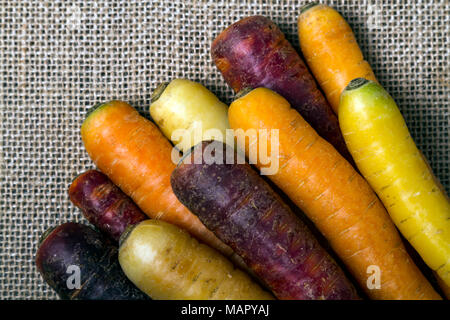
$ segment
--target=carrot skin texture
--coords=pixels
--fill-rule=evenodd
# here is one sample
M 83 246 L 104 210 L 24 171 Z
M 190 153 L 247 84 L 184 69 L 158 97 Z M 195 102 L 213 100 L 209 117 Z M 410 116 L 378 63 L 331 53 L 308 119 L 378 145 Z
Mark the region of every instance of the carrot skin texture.
M 405 249 L 398 233 L 384 208 L 368 184 L 355 170 L 331 145 L 321 138 L 289 104 L 284 98 L 269 89 L 259 88 L 236 100 L 230 105 L 229 112 L 230 126 L 234 129 L 279 129 L 279 171 L 268 177 L 286 193 L 296 205 L 300 207 L 328 240 L 332 247 L 354 276 L 371 299 L 441 299 L 414 264 Z M 367 287 L 368 276 L 367 268 L 372 265 L 379 266 L 381 273 L 381 289 L 371 290 Z M 239 146 L 248 153 L 248 144 Z M 263 167 L 262 163 L 256 163 L 257 168 Z
M 339 114 L 342 129 L 349 147 L 361 172 L 366 178 L 384 204 L 392 219 L 404 236 L 412 245 L 431 269 L 435 271 L 447 285 L 450 285 L 450 202 L 444 190 L 434 175 L 426 160 L 413 141 L 406 124 L 394 100 L 378 83 L 361 79 L 355 79 L 349 85 L 342 95 Z
M 202 152 L 207 148 L 214 148 L 221 151 L 225 163 L 227 154 L 234 154 L 233 148 L 218 141 L 206 141 L 197 145 L 194 149 L 174 171 L 171 180 L 173 189 L 178 198 L 197 215 L 204 224 L 239 254 L 260 279 L 264 281 L 279 299 L 357 299 L 356 291 L 335 262 L 319 244 L 307 228 L 301 221 L 269 186 L 248 164 L 197 164 L 193 164 L 195 152 Z M 190 164 L 186 163 L 186 159 L 190 160 Z
M 298 19 L 298 34 L 301 49 L 306 62 L 312 73 L 325 94 L 336 115 L 338 112 L 340 95 L 351 80 L 361 77 L 370 80 L 377 81 L 375 76 L 369 64 L 364 58 L 360 48 L 357 43 L 355 36 L 351 28 L 345 19 L 334 9 L 324 4 L 318 4 L 301 13 Z
M 120 264 L 127 275 L 136 285 L 154 299 L 185 300 L 270 300 L 274 297 L 264 290 L 242 271 L 236 268 L 220 253 L 206 245 L 200 243 L 184 230 L 160 220 L 147 220 L 135 226 L 129 233 L 125 233 L 120 242 L 119 257 Z
M 313 78 L 303 61 L 281 31 L 270 19 L 260 16 L 253 16 L 241 20 L 230 26 L 225 30 L 214 40 L 211 50 L 213 60 L 227 82 L 236 93 L 247 88 L 266 87 L 280 94 L 288 100 L 291 104 L 325 140 L 329 141 L 343 156 L 351 162 L 352 160 L 341 134 L 337 118 L 325 98 L 319 90 Z
M 137 111 L 127 103 L 120 101 L 111 101 L 100 106 L 88 115 L 81 128 L 82 140 L 89 155 L 98 168 L 110 178 L 112 182 L 116 185 L 135 202 L 142 211 L 152 219 L 160 219 L 179 226 L 185 229 L 200 240 L 219 250 L 227 256 L 232 255 L 232 250 L 215 237 L 213 233 L 206 228 L 195 215 L 180 203 L 174 194 L 170 185 L 170 175 L 176 166 L 171 159 L 172 146 L 152 122 L 139 115 Z
M 185 79 L 174 79 L 170 83 L 161 85 L 155 91 L 152 96 L 152 102 L 149 109 L 151 116 L 162 132 L 180 150 L 184 152 L 188 150 L 202 140 L 208 140 L 213 139 L 212 134 L 215 140 L 220 139 L 220 134 L 223 141 L 225 141 L 226 135 L 226 131 L 229 127 L 227 114 L 228 106 L 222 102 L 209 90 L 199 83 Z M 181 138 L 173 133 L 181 129 L 190 133 L 190 139 L 184 136 Z
M 126 277 L 119 264 L 117 258 L 118 251 L 116 247 L 99 233 L 87 226 L 75 223 L 65 223 L 54 229 L 43 241 L 40 245 L 36 257 L 37 268 L 43 278 L 57 293 L 61 299 L 80 300 L 148 300 L 147 296 L 136 288 Z M 67 281 L 72 273 L 66 273 L 71 264 L 80 268 L 80 290 L 68 288 Z
M 135 205 L 133 201 L 111 182 L 107 176 L 96 170 L 90 170 L 78 176 L 69 187 L 69 195 L 70 199 L 74 205 L 81 209 L 86 219 L 100 230 L 118 242 L 121 235 L 129 225 L 133 225 L 149 218 Z

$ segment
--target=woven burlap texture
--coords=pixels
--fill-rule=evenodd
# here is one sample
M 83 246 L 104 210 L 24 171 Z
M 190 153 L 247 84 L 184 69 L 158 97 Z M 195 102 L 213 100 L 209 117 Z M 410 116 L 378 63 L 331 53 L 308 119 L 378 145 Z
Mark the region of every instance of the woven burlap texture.
M 85 221 L 79 211 L 70 203 L 67 193 L 68 186 L 77 174 L 94 167 L 83 147 L 80 135 L 80 127 L 87 109 L 97 102 L 117 98 L 129 102 L 147 116 L 151 93 L 158 83 L 181 77 L 201 82 L 228 104 L 234 96 L 213 64 L 210 55 L 210 43 L 225 27 L 246 16 L 259 14 L 267 16 L 277 23 L 298 50 L 296 22 L 300 8 L 306 1 L 195 1 L 190 3 L 183 1 L 22 1 L 0 0 L 0 73 L 2 77 L 0 88 L 1 125 L 0 222 L 0 299 L 53 299 L 57 297 L 42 280 L 35 267 L 34 259 L 40 234 L 49 227 L 68 221 Z M 361 47 L 381 83 L 396 100 L 419 147 L 428 159 L 435 173 L 449 193 L 449 45 L 450 5 L 448 1 L 355 1 L 327 1 L 342 13 L 352 26 Z

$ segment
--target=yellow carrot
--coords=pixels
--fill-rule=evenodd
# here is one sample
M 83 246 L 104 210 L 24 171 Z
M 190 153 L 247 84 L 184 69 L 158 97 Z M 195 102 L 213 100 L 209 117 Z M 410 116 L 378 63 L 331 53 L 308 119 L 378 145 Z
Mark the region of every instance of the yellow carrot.
M 152 96 L 152 102 L 150 108 L 150 114 L 166 137 L 176 145 L 178 149 L 184 152 L 203 140 L 208 140 L 212 139 L 225 142 L 226 135 L 226 131 L 229 127 L 227 114 L 228 106 L 222 102 L 210 91 L 201 84 L 185 79 L 176 79 L 168 83 L 163 83 L 156 89 Z
M 272 295 L 262 289 L 248 275 L 236 268 L 224 257 L 218 252 L 194 239 L 185 231 L 175 226 L 159 220 L 146 220 L 128 230 L 122 235 L 119 252 L 119 262 L 125 274 L 137 287 L 154 299 L 187 300 L 266 300 L 273 299 Z
M 302 52 L 310 69 L 321 87 L 334 111 L 338 114 L 339 99 L 342 92 L 349 82 L 353 79 L 360 77 L 376 81 L 375 76 L 369 64 L 364 58 L 362 53 L 357 43 L 352 29 L 342 16 L 334 9 L 324 4 L 311 3 L 306 5 L 301 9 L 301 13 L 298 20 L 298 33 Z
M 439 275 L 446 284 L 450 286 L 450 202 L 442 187 L 434 176 L 425 159 L 414 143 L 404 120 L 395 102 L 379 84 L 360 78 L 352 81 L 342 94 L 339 110 L 339 122 L 348 147 L 359 169 L 381 199 L 396 225 L 405 237 L 419 253 L 427 265 Z

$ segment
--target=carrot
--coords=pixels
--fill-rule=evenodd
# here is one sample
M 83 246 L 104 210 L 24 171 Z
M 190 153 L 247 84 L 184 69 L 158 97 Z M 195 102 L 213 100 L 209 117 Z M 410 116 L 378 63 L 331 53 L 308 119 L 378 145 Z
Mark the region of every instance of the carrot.
M 298 33 L 301 49 L 307 63 L 315 78 L 319 84 L 336 114 L 338 113 L 339 99 L 342 92 L 351 80 L 360 77 L 376 81 L 376 78 L 368 62 L 364 60 L 363 55 L 357 43 L 352 29 L 342 16 L 334 9 L 324 4 L 315 3 L 311 3 L 304 6 L 298 19 Z
M 148 297 L 129 281 L 119 265 L 118 256 L 118 248 L 107 238 L 88 226 L 72 222 L 68 222 L 53 228 L 48 229 L 41 237 L 36 255 L 36 267 L 43 278 L 52 289 L 58 294 L 61 299 L 70 300 L 148 300 Z
M 265 283 L 279 299 L 308 299 L 345 300 L 358 298 L 353 286 L 336 263 L 320 245 L 307 227 L 290 209 L 264 180 L 247 164 L 233 163 L 230 159 L 237 158 L 234 148 L 218 141 L 205 141 L 196 145 L 172 173 L 171 182 L 174 191 L 178 198 L 211 230 L 223 241 L 235 250 L 260 279 Z M 219 157 L 215 163 L 209 158 L 212 153 Z
M 283 97 L 266 88 L 259 88 L 232 102 L 229 111 L 229 122 L 232 129 L 279 129 L 279 171 L 268 177 L 284 191 L 305 213 L 316 225 L 370 297 L 374 299 L 436 299 L 440 298 L 413 262 L 405 250 L 398 233 L 383 206 L 367 183 L 355 170 L 331 145 L 321 138 L 289 104 Z M 371 268 L 380 269 L 379 279 L 382 286 L 378 289 L 369 289 L 368 278 Z M 244 145 L 238 140 L 239 145 L 248 152 L 249 144 Z M 270 144 L 270 134 L 266 138 Z M 262 167 L 258 160 L 258 168 Z
M 153 299 L 184 300 L 272 300 L 273 296 L 265 291 L 246 274 L 232 265 L 223 255 L 204 244 L 200 243 L 185 231 L 175 226 L 162 221 L 152 220 L 147 220 L 127 229 L 120 240 L 119 261 L 124 272 L 134 284 Z
M 318 88 L 314 79 L 303 61 L 278 27 L 268 18 L 261 16 L 252 16 L 241 20 L 228 27 L 214 41 L 211 48 L 212 58 L 227 82 L 236 92 L 249 88 L 265 87 L 275 91 L 287 99 L 291 104 L 319 134 L 333 145 L 347 159 L 352 163 L 352 159 L 347 149 L 339 127 L 337 117 L 323 95 Z
M 70 199 L 74 205 L 81 209 L 86 219 L 100 230 L 118 242 L 121 235 L 129 225 L 133 225 L 148 218 L 135 204 L 135 203 L 110 181 L 106 175 L 96 170 L 88 170 L 74 179 L 68 191 Z
M 171 160 L 172 146 L 153 123 L 143 117 L 127 103 L 120 101 L 111 101 L 95 107 L 88 115 L 81 128 L 82 140 L 89 155 L 100 170 L 104 173 L 136 203 L 150 218 L 163 220 L 176 225 L 185 229 L 200 240 L 229 256 L 232 254 L 232 250 L 215 237 L 199 220 L 196 216 L 180 203 L 174 194 L 170 185 L 170 175 L 176 166 Z
M 450 286 L 450 201 L 421 153 L 412 139 L 406 124 L 394 100 L 379 84 L 360 78 L 352 81 L 342 94 L 339 115 L 340 122 L 348 146 L 362 174 L 367 180 L 381 199 L 394 222 L 405 237 L 419 253 L 427 265 L 439 275 L 446 284 Z
M 164 83 L 159 86 L 152 95 L 152 102 L 149 110 L 153 119 L 165 136 L 172 141 L 175 146 L 180 150 L 184 152 L 188 150 L 202 140 L 207 140 L 212 139 L 226 141 L 226 129 L 229 129 L 227 112 L 229 107 L 222 102 L 209 90 L 199 83 L 184 79 L 176 79 L 168 83 Z M 182 133 L 185 133 L 178 135 L 177 132 Z

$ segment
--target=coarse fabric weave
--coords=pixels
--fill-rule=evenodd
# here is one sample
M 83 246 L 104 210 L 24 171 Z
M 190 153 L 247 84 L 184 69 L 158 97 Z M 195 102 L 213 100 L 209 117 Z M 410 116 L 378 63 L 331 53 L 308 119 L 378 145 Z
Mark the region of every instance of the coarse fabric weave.
M 24 1 L 0 0 L 0 73 L 2 77 L 0 88 L 1 125 L 0 220 L 0 299 L 53 299 L 58 298 L 43 281 L 37 271 L 34 262 L 39 236 L 49 227 L 68 221 L 84 221 L 80 212 L 69 201 L 67 190 L 72 180 L 77 174 L 94 167 L 83 147 L 80 135 L 80 127 L 88 108 L 98 102 L 113 99 L 122 99 L 129 102 L 147 117 L 151 93 L 158 83 L 181 77 L 201 82 L 228 104 L 234 95 L 214 65 L 210 56 L 210 46 L 214 38 L 231 23 L 250 15 L 266 15 L 278 25 L 298 50 L 297 23 L 300 7 L 306 3 L 300 0 L 252 1 L 144 1 L 120 0 Z M 327 1 L 349 21 L 361 47 L 381 83 L 398 103 L 414 139 L 427 158 L 444 187 L 449 193 L 449 101 L 450 89 L 449 50 L 450 2 L 446 0 L 393 1 L 356 0 L 352 1 Z

